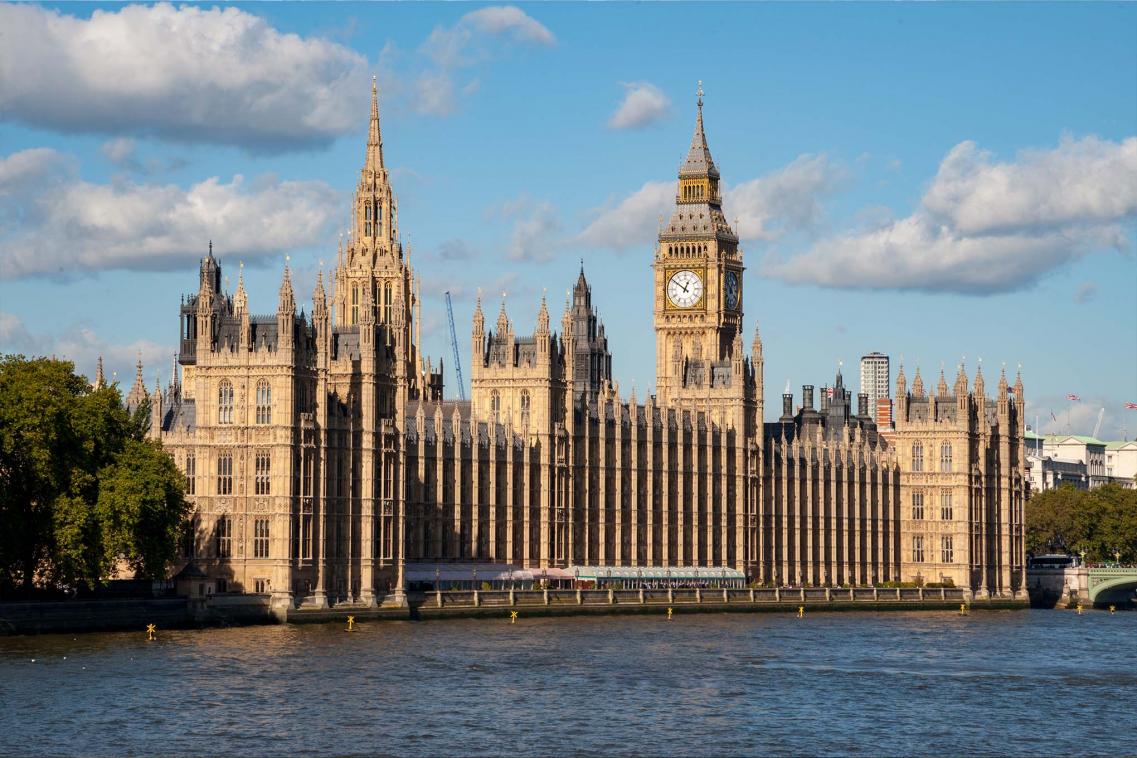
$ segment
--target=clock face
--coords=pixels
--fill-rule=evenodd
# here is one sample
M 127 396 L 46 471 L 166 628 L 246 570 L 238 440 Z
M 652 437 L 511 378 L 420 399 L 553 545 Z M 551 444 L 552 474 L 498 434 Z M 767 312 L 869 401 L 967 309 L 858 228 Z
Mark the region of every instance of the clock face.
M 697 304 L 701 299 L 703 291 L 703 284 L 698 274 L 690 270 L 681 270 L 672 275 L 667 285 L 667 295 L 671 302 L 679 308 L 689 308 Z
M 739 303 L 739 280 L 736 272 L 732 271 L 727 271 L 725 277 L 725 303 L 727 308 L 732 310 L 737 308 Z

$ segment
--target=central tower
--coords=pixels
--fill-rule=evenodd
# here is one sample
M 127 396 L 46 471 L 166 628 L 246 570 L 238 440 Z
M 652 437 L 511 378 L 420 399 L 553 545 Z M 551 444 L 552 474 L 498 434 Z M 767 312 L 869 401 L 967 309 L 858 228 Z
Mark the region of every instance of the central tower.
M 739 335 L 742 315 L 742 260 L 737 237 L 722 212 L 720 177 L 709 150 L 704 132 L 701 81 L 697 101 L 697 119 L 689 151 L 679 169 L 675 208 L 667 225 L 660 230 L 654 261 L 654 322 L 657 341 L 657 396 L 663 404 L 706 397 L 706 390 L 715 384 L 715 369 L 741 359 Z

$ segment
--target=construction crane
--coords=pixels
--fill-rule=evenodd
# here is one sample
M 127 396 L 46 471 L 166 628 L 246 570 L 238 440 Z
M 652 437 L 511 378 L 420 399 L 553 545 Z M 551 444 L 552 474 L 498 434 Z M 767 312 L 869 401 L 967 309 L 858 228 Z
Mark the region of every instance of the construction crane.
M 462 377 L 459 352 L 458 347 L 450 291 L 445 291 L 445 297 L 449 323 L 451 342 L 454 358 L 454 363 L 457 381 L 458 393 L 461 400 L 465 401 L 464 383 Z
M 1092 438 L 1097 439 L 1100 432 L 1103 421 L 1105 409 L 1104 407 L 1099 410 L 1099 415 L 1091 436 Z

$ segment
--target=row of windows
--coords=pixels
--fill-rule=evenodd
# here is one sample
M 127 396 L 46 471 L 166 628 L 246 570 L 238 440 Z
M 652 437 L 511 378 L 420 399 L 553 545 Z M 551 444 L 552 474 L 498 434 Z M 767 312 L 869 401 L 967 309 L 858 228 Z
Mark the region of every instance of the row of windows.
M 941 490 L 940 495 L 940 520 L 948 521 L 953 520 L 952 492 L 949 490 Z M 912 520 L 925 520 L 924 496 L 924 492 L 917 490 L 912 493 Z
M 271 387 L 268 381 L 263 379 L 257 382 L 255 393 L 255 423 L 262 425 L 271 423 L 271 410 L 272 406 Z M 218 393 L 218 423 L 226 425 L 234 423 L 234 390 L 231 382 L 224 380 L 219 384 Z
M 392 286 L 390 282 L 385 282 L 381 292 L 378 296 L 379 315 L 382 323 L 387 323 L 391 322 L 392 304 Z M 350 323 L 354 325 L 360 323 L 361 290 L 358 285 L 353 285 L 351 292 L 351 318 Z
M 945 535 L 941 537 L 940 546 L 940 563 L 954 563 L 953 537 Z M 918 535 L 913 537 L 913 548 L 912 561 L 915 563 L 922 563 L 926 561 L 925 544 L 925 540 L 924 536 Z
M 214 541 L 215 552 L 218 557 L 225 558 L 232 557 L 233 534 L 232 517 L 225 515 L 217 519 Z M 259 518 L 254 521 L 253 555 L 257 558 L 269 558 L 270 533 L 270 521 L 266 518 Z M 191 523 L 183 547 L 183 551 L 186 557 L 192 557 L 194 552 L 193 548 L 196 527 L 196 523 Z
M 951 472 L 953 469 L 953 454 L 951 442 L 943 442 L 940 446 L 940 464 L 939 471 L 944 472 Z M 912 446 L 912 466 L 914 472 L 921 472 L 925 470 L 925 466 L 924 447 L 922 442 L 915 442 Z M 930 471 L 931 461 L 928 461 Z
M 528 390 L 522 390 L 520 394 L 520 403 L 521 423 L 524 425 L 528 423 L 530 417 L 531 405 L 531 398 Z M 490 396 L 490 409 L 492 416 L 497 417 L 501 411 L 501 400 L 500 393 L 496 390 L 492 390 Z

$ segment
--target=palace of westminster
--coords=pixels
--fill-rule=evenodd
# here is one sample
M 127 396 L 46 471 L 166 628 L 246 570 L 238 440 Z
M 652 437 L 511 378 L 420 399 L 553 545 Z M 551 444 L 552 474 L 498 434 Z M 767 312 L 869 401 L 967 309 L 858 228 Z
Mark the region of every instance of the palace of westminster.
M 612 361 L 582 268 L 557 330 L 543 299 L 531 334 L 520 333 L 503 306 L 488 330 L 480 299 L 473 316 L 471 399 L 444 399 L 442 369 L 422 356 L 419 280 L 401 245 L 396 205 L 383 155 L 377 95 L 373 86 L 366 154 L 354 198 L 353 226 L 327 287 L 320 272 L 309 315 L 299 312 L 286 265 L 274 315 L 252 316 L 242 275 L 233 294 L 223 292 L 221 267 L 212 252 L 201 262 L 198 289 L 180 304 L 180 350 L 170 386 L 147 393 L 139 376 L 126 402 L 151 401 L 151 429 L 185 473 L 194 513 L 185 551 L 195 567 L 229 591 L 268 593 L 279 606 L 405 604 L 407 587 L 453 566 L 551 576 L 673 576 L 717 576 L 772 585 L 869 585 L 892 581 L 950 582 L 982 596 L 1024 597 L 1024 403 L 1022 382 L 999 377 L 994 397 L 987 397 L 981 367 L 970 384 L 961 365 L 953 383 L 926 388 L 918 370 L 909 387 L 902 366 L 896 380 L 893 428 L 877 429 L 865 395 L 853 396 L 838 373 L 832 387 L 803 386 L 800 401 L 784 393 L 777 421 L 764 421 L 763 346 L 757 329 L 743 342 L 743 250 L 721 207 L 720 176 L 705 139 L 701 95 L 691 147 L 679 168 L 674 210 L 660 232 L 651 263 L 656 344 L 656 395 L 623 397 L 612 377 Z

